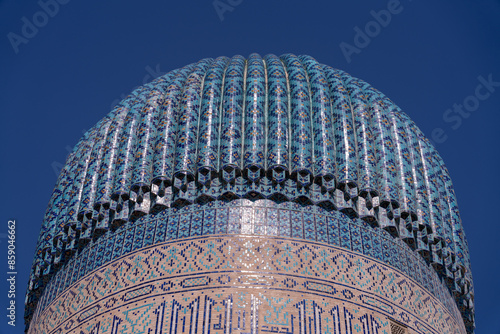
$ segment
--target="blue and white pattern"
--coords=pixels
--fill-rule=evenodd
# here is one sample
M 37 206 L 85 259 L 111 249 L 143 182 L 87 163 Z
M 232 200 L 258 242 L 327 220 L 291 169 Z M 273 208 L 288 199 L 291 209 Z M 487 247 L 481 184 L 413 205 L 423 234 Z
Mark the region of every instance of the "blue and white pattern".
M 329 212 L 339 212 L 353 219 L 360 219 L 373 229 L 381 229 L 405 243 L 433 268 L 455 297 L 469 332 L 473 332 L 473 290 L 468 249 L 451 180 L 440 156 L 414 123 L 384 95 L 366 83 L 342 71 L 320 64 L 310 56 L 251 54 L 247 60 L 241 56 L 206 59 L 173 71 L 134 91 L 88 132 L 84 136 L 69 156 L 55 187 L 41 229 L 27 294 L 26 322 L 30 320 L 38 299 L 47 284 L 62 266 L 102 236 L 120 232 L 123 224 L 132 223 L 143 217 L 195 205 L 205 205 L 217 201 L 229 202 L 242 199 L 253 201 L 266 199 L 279 203 L 294 203 L 306 209 L 320 207 Z M 329 242 L 328 220 L 313 229 L 310 221 L 278 210 L 268 214 L 270 224 L 253 230 L 253 234 L 280 235 Z M 166 235 L 157 238 L 164 240 L 215 233 L 232 233 L 228 226 L 219 226 L 215 221 L 172 230 L 171 222 L 155 229 Z M 346 231 L 338 228 L 339 245 L 356 251 L 362 246 L 363 232 L 352 231 L 344 238 Z M 99 263 L 104 264 L 125 249 L 133 250 L 134 239 L 122 234 L 123 250 L 110 249 L 103 245 Z M 369 252 L 377 259 L 384 252 L 383 245 L 370 242 Z M 282 223 L 285 215 L 292 221 L 303 221 L 302 227 Z M 158 236 L 145 232 L 153 244 Z

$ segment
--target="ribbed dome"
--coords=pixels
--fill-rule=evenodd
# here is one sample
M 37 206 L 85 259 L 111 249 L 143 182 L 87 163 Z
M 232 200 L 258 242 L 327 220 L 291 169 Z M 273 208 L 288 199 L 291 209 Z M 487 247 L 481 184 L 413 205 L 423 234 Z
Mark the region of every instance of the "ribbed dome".
M 134 91 L 83 137 L 70 155 L 56 185 L 42 226 L 28 294 L 39 294 L 44 284 L 78 249 L 105 233 L 110 233 L 126 222 L 170 208 L 216 200 L 251 199 L 270 199 L 276 202 L 293 201 L 305 206 L 316 205 L 328 210 L 339 210 L 354 218 L 360 218 L 375 228 L 384 229 L 416 251 L 433 267 L 454 294 L 468 326 L 472 325 L 473 303 L 472 280 L 467 246 L 450 177 L 439 155 L 413 122 L 385 96 L 368 84 L 341 71 L 319 63 L 311 57 L 287 54 L 280 56 L 251 54 L 248 59 L 241 57 L 206 59 L 173 71 Z

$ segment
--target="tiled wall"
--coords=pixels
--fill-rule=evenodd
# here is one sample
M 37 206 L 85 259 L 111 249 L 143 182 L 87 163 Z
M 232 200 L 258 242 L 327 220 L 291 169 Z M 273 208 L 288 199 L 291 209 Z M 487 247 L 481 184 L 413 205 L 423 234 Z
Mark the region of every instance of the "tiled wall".
M 336 333 L 390 334 L 390 318 L 408 327 L 408 333 L 426 333 L 445 334 L 466 333 L 457 306 L 451 311 L 427 289 L 403 272 L 374 258 L 325 243 L 280 237 L 262 237 L 247 235 L 210 235 L 163 242 L 130 251 L 92 272 L 76 267 L 72 276 L 87 273 L 73 282 L 42 310 L 38 309 L 32 320 L 29 333 L 76 333 L 80 334 L 129 333 Z M 91 250 L 86 257 L 82 254 L 79 258 L 80 268 L 90 268 L 89 264 L 101 261 Z M 137 239 L 130 237 L 116 243 L 133 249 Z M 147 232 L 141 236 L 142 246 L 148 238 Z M 124 235 L 139 235 L 124 231 Z M 168 227 L 160 233 L 167 235 Z M 155 240 L 155 232 L 150 239 Z
M 314 206 L 304 207 L 296 203 L 285 203 L 277 204 L 269 200 L 259 200 L 254 202 L 247 200 L 236 200 L 228 203 L 217 201 L 203 205 L 194 205 L 179 209 L 166 210 L 155 216 L 147 216 L 132 224 L 123 226 L 117 231 L 104 236 L 95 243 L 87 245 L 79 255 L 75 257 L 56 274 L 45 289 L 44 296 L 37 309 L 43 310 L 49 302 L 55 298 L 65 289 L 82 277 L 110 261 L 140 248 L 170 240 L 186 237 L 219 234 L 249 234 L 297 238 L 325 243 L 363 254 L 394 267 L 423 286 L 446 305 L 449 310 L 456 310 L 456 304 L 434 270 L 425 263 L 420 256 L 413 251 L 401 240 L 393 237 L 383 230 L 370 228 L 363 220 L 349 218 L 336 210 L 330 212 Z

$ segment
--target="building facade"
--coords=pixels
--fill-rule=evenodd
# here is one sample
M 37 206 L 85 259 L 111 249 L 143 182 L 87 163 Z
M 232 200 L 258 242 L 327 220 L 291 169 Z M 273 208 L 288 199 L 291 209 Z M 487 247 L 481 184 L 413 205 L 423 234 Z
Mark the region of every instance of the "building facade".
M 339 70 L 320 64 L 310 56 L 252 54 L 248 57 L 205 59 L 171 72 L 134 91 L 80 139 L 59 177 L 42 225 L 26 298 L 25 319 L 28 333 L 235 333 L 329 333 L 333 334 L 474 333 L 473 287 L 468 249 L 451 180 L 440 156 L 414 123 L 394 103 L 370 85 Z

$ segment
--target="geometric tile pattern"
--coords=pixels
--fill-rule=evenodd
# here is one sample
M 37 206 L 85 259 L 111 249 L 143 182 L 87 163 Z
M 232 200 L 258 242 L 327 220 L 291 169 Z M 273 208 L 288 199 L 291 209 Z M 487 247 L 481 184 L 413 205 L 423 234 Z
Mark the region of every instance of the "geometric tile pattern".
M 307 207 L 316 206 L 362 220 L 374 229 L 384 230 L 416 251 L 445 282 L 461 312 L 469 333 L 474 331 L 474 295 L 469 253 L 453 187 L 448 171 L 437 151 L 414 123 L 391 100 L 368 84 L 344 72 L 319 63 L 311 56 L 251 54 L 247 59 L 241 56 L 209 58 L 173 71 L 135 90 L 83 136 L 67 160 L 59 176 L 43 220 L 29 282 L 24 320 L 28 325 L 39 298 L 61 268 L 91 243 L 144 216 L 154 216 L 162 211 L 218 201 L 229 202 L 244 199 L 253 201 L 265 199 L 279 203 L 288 202 Z M 165 236 L 179 238 L 210 233 L 237 233 L 238 227 L 229 223 L 237 214 L 228 212 L 228 225 L 201 226 L 211 213 L 185 214 L 174 215 L 166 224 Z M 259 227 L 257 234 L 280 233 L 296 238 L 325 241 L 329 223 L 290 212 L 290 225 Z M 150 231 L 131 231 L 121 235 L 124 245 L 120 248 L 105 244 L 85 255 L 91 258 L 102 251 L 108 254 L 97 262 L 103 264 L 118 254 L 139 249 L 140 240 L 155 241 Z M 364 232 L 356 227 L 348 230 L 339 227 L 339 245 L 359 252 Z M 370 239 L 374 252 L 386 252 L 384 244 Z M 79 278 L 94 265 L 90 264 L 74 273 Z M 302 229 L 292 225 L 295 221 L 302 221 Z
M 266 238 L 239 236 L 205 236 L 165 242 L 137 250 L 116 259 L 81 278 L 69 286 L 43 310 L 37 309 L 30 326 L 29 333 L 211 333 L 343 333 L 388 334 L 393 320 L 408 327 L 408 333 L 425 333 L 446 334 L 465 333 L 465 329 L 456 305 L 452 312 L 425 288 L 402 272 L 377 260 L 342 248 L 321 243 L 280 237 Z
M 254 202 L 247 200 L 236 200 L 229 203 L 219 202 L 212 202 L 205 205 L 195 205 L 164 211 L 155 216 L 147 216 L 135 222 L 123 226 L 114 233 L 110 233 L 90 244 L 55 275 L 53 280 L 46 286 L 44 299 L 38 304 L 38 310 L 43 311 L 50 302 L 58 297 L 63 290 L 94 270 L 111 261 L 143 247 L 183 237 L 220 234 L 235 234 L 289 237 L 323 243 L 344 248 L 370 257 L 395 268 L 421 285 L 444 304 L 450 312 L 456 309 L 455 303 L 452 299 L 447 289 L 433 269 L 402 241 L 391 236 L 384 230 L 371 228 L 367 223 L 360 219 L 351 219 L 335 210 L 330 212 L 314 206 L 304 207 L 296 203 L 285 203 L 277 204 L 269 200 L 259 200 Z

